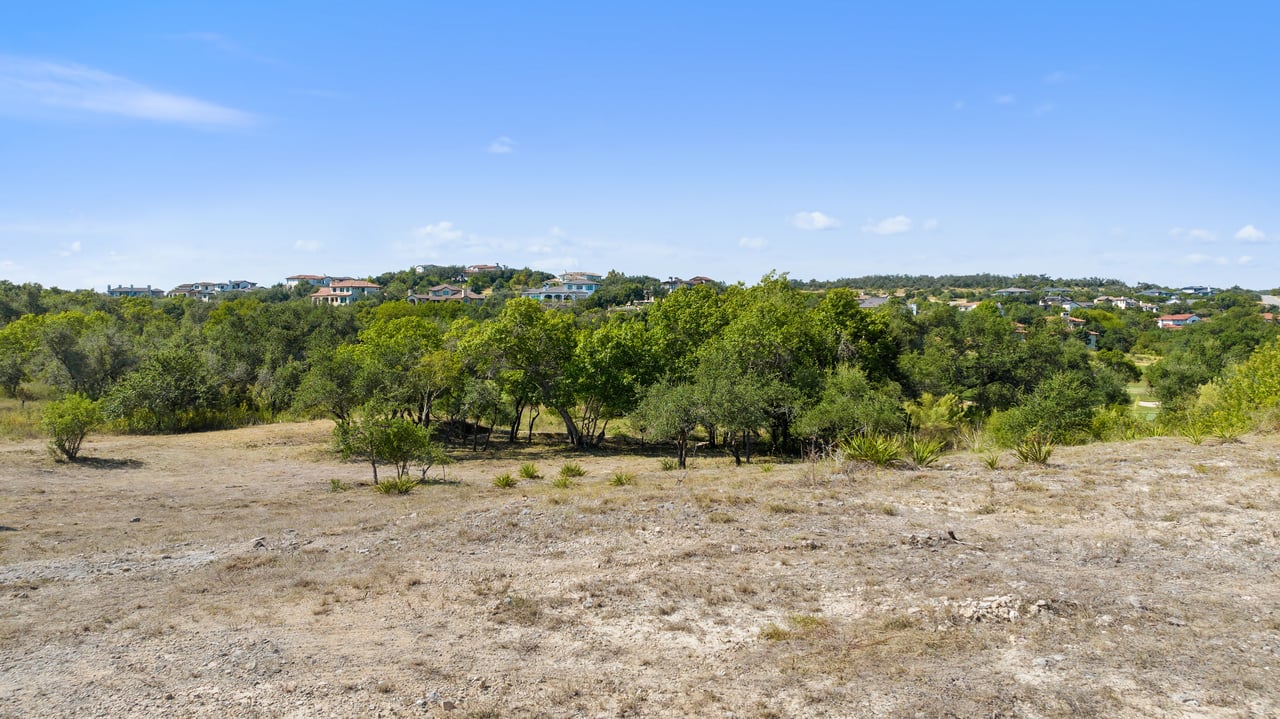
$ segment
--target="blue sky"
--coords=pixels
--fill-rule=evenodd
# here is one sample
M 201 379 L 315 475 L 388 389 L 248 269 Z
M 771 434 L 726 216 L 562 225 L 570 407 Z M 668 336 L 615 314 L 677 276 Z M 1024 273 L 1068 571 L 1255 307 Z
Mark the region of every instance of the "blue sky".
M 1268 3 L 1026 3 L 815 2 L 601 3 L 286 2 L 154 3 L 11 3 L 0 26 L 0 278 L 73 288 L 241 278 L 270 285 L 295 272 L 364 275 L 421 264 L 501 263 L 556 272 L 575 269 L 753 281 L 773 269 L 807 280 L 881 273 L 1027 273 L 1265 289 L 1280 286 L 1279 57 L 1273 48 L 1280 12 Z

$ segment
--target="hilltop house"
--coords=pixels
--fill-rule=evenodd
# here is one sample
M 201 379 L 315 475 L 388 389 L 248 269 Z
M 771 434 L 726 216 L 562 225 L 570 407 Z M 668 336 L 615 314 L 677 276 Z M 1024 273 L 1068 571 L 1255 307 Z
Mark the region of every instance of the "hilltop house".
M 603 276 L 596 273 L 588 272 L 566 272 L 558 278 L 564 289 L 571 291 L 578 291 L 585 292 L 589 295 L 595 292 L 600 286 Z
M 427 302 L 460 302 L 466 304 L 478 304 L 484 301 L 484 295 L 473 292 L 465 288 L 447 284 L 442 284 L 428 288 L 425 294 L 416 294 L 412 292 L 408 293 L 407 301 L 415 305 Z
M 1194 314 L 1167 314 L 1158 317 L 1156 321 L 1159 328 L 1166 329 L 1179 329 L 1188 325 L 1203 321 L 1199 317 Z
M 1031 290 L 1018 287 L 1008 287 L 994 292 L 993 295 L 1003 297 L 1031 294 Z
M 180 284 L 168 292 L 168 296 L 184 296 L 208 302 L 215 296 L 222 293 L 234 291 L 247 291 L 257 288 L 257 283 L 245 280 L 235 280 L 227 282 L 212 282 L 206 281 Z
M 134 297 L 163 298 L 165 294 L 164 290 L 154 289 L 149 285 L 145 287 L 126 286 L 120 285 L 113 288 L 109 283 L 106 290 L 106 294 L 111 297 Z
M 674 276 L 661 283 L 661 286 L 669 292 L 674 291 L 683 287 L 693 287 L 704 284 L 714 284 L 715 280 L 705 276 L 698 276 L 685 280 Z
M 348 276 L 337 276 L 319 275 L 301 274 L 287 277 L 284 285 L 288 288 L 292 288 L 304 282 L 313 286 L 329 286 L 334 282 L 356 279 Z
M 322 286 L 317 292 L 310 295 L 311 303 L 316 304 L 343 305 L 351 304 L 362 297 L 381 290 L 381 286 L 364 280 L 343 279 L 331 281 L 327 286 Z

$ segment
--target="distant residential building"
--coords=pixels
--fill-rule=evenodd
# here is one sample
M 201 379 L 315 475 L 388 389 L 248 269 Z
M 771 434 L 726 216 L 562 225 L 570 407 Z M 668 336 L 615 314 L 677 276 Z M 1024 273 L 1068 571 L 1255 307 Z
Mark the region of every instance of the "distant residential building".
M 500 271 L 506 268 L 500 264 L 477 264 L 468 266 L 464 270 L 464 274 L 468 276 L 483 272 L 489 272 Z
M 971 311 L 980 305 L 981 302 L 960 300 L 954 300 L 949 303 L 950 306 L 955 308 L 961 312 L 966 312 Z
M 875 309 L 880 307 L 889 301 L 892 297 L 884 296 L 882 297 L 864 297 L 859 299 L 859 307 L 863 309 Z
M 285 281 L 285 287 L 292 288 L 304 282 L 313 286 L 330 286 L 333 282 L 356 279 L 348 276 L 334 276 L 322 275 L 300 274 L 287 277 Z
M 327 286 L 321 286 L 317 292 L 310 295 L 311 302 L 315 304 L 348 305 L 365 296 L 381 290 L 381 286 L 364 280 L 345 279 L 331 281 Z
M 478 304 L 484 301 L 484 295 L 473 292 L 465 288 L 447 284 L 442 284 L 431 287 L 423 294 L 417 294 L 410 292 L 407 299 L 409 303 L 417 305 L 426 302 L 460 302 L 466 304 Z
M 585 292 L 589 295 L 593 293 L 599 288 L 604 276 L 599 274 L 590 272 L 566 272 L 558 278 L 565 289 L 572 291 L 580 291 Z
M 180 284 L 168 292 L 168 296 L 184 296 L 203 301 L 209 301 L 219 294 L 234 291 L 247 291 L 257 288 L 257 283 L 244 280 L 233 280 L 226 282 L 216 282 L 206 281 Z
M 145 287 L 127 286 L 119 285 L 113 288 L 109 283 L 106 290 L 106 294 L 111 297 L 133 297 L 162 298 L 165 296 L 165 291 L 158 289 L 154 289 L 149 285 Z
M 561 303 L 572 303 L 585 299 L 590 296 L 591 292 L 579 289 L 569 289 L 558 279 L 552 279 L 543 283 L 542 287 L 524 290 L 521 294 L 522 297 L 531 298 L 540 302 L 556 304 Z
M 1169 314 L 1163 315 L 1157 318 L 1157 327 L 1164 329 L 1179 329 L 1188 325 L 1203 321 L 1199 317 L 1194 314 L 1182 313 L 1184 314 Z
M 693 287 L 705 284 L 716 284 L 714 279 L 704 276 L 698 276 L 685 280 L 678 277 L 670 277 L 660 285 L 669 292 L 674 291 L 683 287 Z
M 994 292 L 993 295 L 1004 297 L 1031 294 L 1031 290 L 1018 287 L 1008 287 Z
M 1150 289 L 1137 293 L 1143 297 L 1166 298 L 1174 296 L 1175 293 L 1169 291 L 1158 289 Z
M 1109 304 L 1118 309 L 1124 310 L 1139 307 L 1140 303 L 1134 299 L 1121 296 L 1100 296 L 1095 299 L 1095 304 Z
M 1180 289 L 1179 292 L 1184 295 L 1190 295 L 1200 297 L 1211 297 L 1219 292 L 1217 289 L 1205 286 L 1188 286 Z

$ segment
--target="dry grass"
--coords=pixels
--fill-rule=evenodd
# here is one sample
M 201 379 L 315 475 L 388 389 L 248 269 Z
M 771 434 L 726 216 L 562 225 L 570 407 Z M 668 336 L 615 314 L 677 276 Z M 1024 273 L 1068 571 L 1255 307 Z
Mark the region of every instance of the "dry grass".
M 704 453 L 687 472 L 662 472 L 653 456 L 573 454 L 539 443 L 485 453 L 457 452 L 446 484 L 424 486 L 405 496 L 377 495 L 363 465 L 337 463 L 323 451 L 328 425 L 316 422 L 177 437 L 91 437 L 85 451 L 97 464 L 56 465 L 35 439 L 0 444 L 0 654 L 4 716 L 71 716 L 92 705 L 112 715 L 288 716 L 302 701 L 318 714 L 412 716 L 449 711 L 455 716 L 1148 716 L 1280 714 L 1273 688 L 1280 637 L 1280 520 L 1280 440 L 1254 437 L 1222 446 L 1163 439 L 1055 450 L 1053 466 L 988 470 L 977 454 L 948 455 L 951 469 L 861 471 L 844 476 L 832 462 L 777 463 L 767 472 Z M 504 490 L 491 482 L 525 463 L 584 469 L 570 489 L 531 479 Z

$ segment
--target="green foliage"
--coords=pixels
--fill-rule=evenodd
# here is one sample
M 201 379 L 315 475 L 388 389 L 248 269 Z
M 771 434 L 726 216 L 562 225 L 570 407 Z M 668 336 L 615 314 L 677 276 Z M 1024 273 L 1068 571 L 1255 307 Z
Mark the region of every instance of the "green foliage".
M 666 457 L 660 459 L 660 470 L 666 472 L 675 470 L 679 468 L 677 461 L 670 458 L 664 458 Z
M 826 375 L 819 400 L 800 415 L 795 424 L 795 432 L 802 437 L 830 442 L 841 436 L 876 434 L 897 434 L 905 431 L 907 422 L 902 406 L 902 394 L 898 385 L 888 382 L 878 386 L 871 383 L 860 368 L 842 365 Z
M 571 478 L 562 474 L 556 477 L 551 480 L 551 486 L 561 489 L 566 489 L 574 487 L 576 484 Z
M 946 443 L 943 439 L 914 436 L 909 436 L 906 442 L 906 450 L 908 455 L 917 468 L 926 468 L 935 463 L 942 455 L 946 448 Z
M 1100 409 L 1096 411 L 1091 421 L 1090 434 L 1095 439 L 1103 441 L 1130 441 L 1156 435 L 1156 427 L 1152 422 L 1135 415 L 1130 407 L 1117 405 Z
M 527 479 L 540 479 L 542 476 L 536 464 L 532 463 L 525 463 L 520 466 L 518 473 L 520 477 Z
M 383 494 L 407 494 L 420 483 L 417 478 L 402 475 L 394 478 L 388 478 L 374 483 L 373 487 L 376 492 Z
M 1032 434 L 1022 439 L 1013 449 L 1021 462 L 1042 465 L 1046 465 L 1051 457 L 1055 446 L 1051 438 L 1042 435 Z
M 878 467 L 887 467 L 899 461 L 903 454 L 903 446 L 897 437 L 879 434 L 852 435 L 839 445 L 845 461 L 868 463 Z
M 68 461 L 74 461 L 78 455 L 85 437 L 102 424 L 103 418 L 98 403 L 81 394 L 72 394 L 60 400 L 52 401 L 45 406 L 41 420 L 41 429 L 50 437 L 49 449 Z
M 980 458 L 984 465 L 990 469 L 995 470 L 999 468 L 1002 454 L 999 450 L 990 450 L 980 454 Z
M 945 444 L 949 442 L 963 422 L 964 408 L 959 397 L 953 394 L 947 394 L 939 397 L 925 391 L 918 400 L 906 403 L 904 408 L 918 436 L 925 439 L 940 440 Z
M 610 484 L 614 486 L 633 486 L 636 482 L 635 474 L 628 472 L 623 472 L 619 471 L 614 473 L 610 480 Z
M 1201 388 L 1196 407 L 1210 415 L 1210 430 L 1216 435 L 1220 433 L 1237 436 L 1245 431 L 1260 418 L 1280 408 L 1280 338 L 1260 347 L 1245 360 L 1229 368 L 1221 378 Z
M 334 430 L 336 447 L 343 458 L 357 458 L 370 463 L 375 484 L 379 483 L 377 467 L 380 463 L 393 466 L 396 470 L 396 479 L 403 480 L 409 476 L 409 465 L 416 463 L 420 465 L 422 479 L 433 465 L 447 461 L 443 448 L 430 439 L 430 433 L 426 428 L 397 416 L 387 416 L 377 404 L 370 404 L 363 409 L 359 418 L 337 423 Z
M 503 473 L 494 478 L 492 484 L 496 487 L 505 489 L 517 486 L 518 480 L 509 473 Z
M 560 477 L 569 478 L 579 478 L 585 476 L 586 472 L 581 465 L 575 462 L 569 462 L 571 463 L 566 463 L 560 468 L 559 475 Z
M 1085 441 L 1091 436 L 1095 408 L 1104 403 L 1105 395 L 1091 385 L 1085 375 L 1073 372 L 1064 372 L 1052 376 L 1038 386 L 1021 404 L 1003 412 L 995 413 L 988 422 L 988 428 L 1003 446 L 1014 446 L 1033 434 L 1038 435 L 1060 444 L 1073 444 Z
M 349 485 L 342 482 L 340 478 L 331 478 L 330 480 L 329 491 L 333 493 L 338 493 L 347 491 L 350 489 Z
M 142 365 L 113 386 L 104 399 L 104 412 L 108 418 L 122 420 L 131 432 L 182 432 L 208 428 L 209 424 L 217 424 L 222 397 L 213 378 L 199 356 L 190 346 L 176 345 L 153 353 Z

